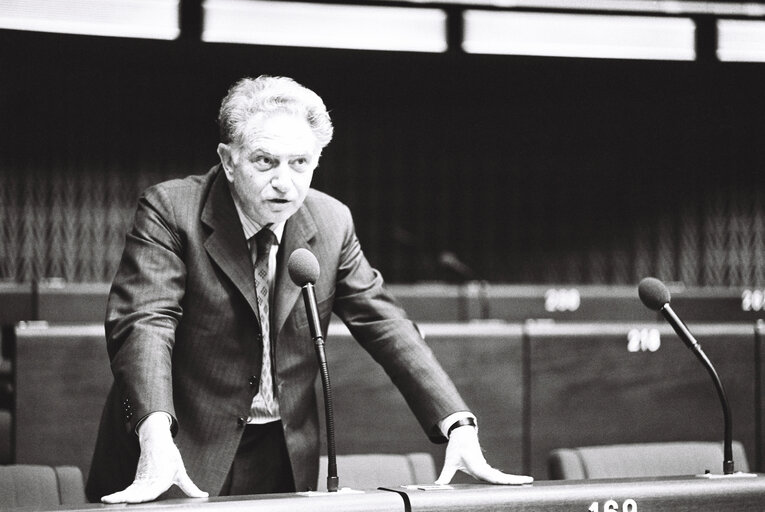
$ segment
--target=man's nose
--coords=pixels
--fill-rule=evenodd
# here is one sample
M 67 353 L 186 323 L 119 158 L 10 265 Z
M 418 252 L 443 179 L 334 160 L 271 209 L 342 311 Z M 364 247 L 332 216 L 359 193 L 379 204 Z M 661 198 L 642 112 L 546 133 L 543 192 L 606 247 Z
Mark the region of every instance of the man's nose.
M 289 186 L 289 167 L 287 163 L 282 163 L 274 169 L 274 172 L 270 183 L 273 188 L 279 191 L 286 191 Z

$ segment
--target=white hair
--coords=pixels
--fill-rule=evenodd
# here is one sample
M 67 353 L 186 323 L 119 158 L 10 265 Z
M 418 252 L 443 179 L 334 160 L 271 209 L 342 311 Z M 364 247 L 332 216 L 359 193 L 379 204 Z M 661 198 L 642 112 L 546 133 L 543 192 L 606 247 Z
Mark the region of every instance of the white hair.
M 278 77 L 262 75 L 255 79 L 247 77 L 239 80 L 229 89 L 221 104 L 218 119 L 221 141 L 226 144 L 243 142 L 245 129 L 249 119 L 260 113 L 286 112 L 306 118 L 321 148 L 323 148 L 332 140 L 333 128 L 329 114 L 323 101 L 316 93 L 287 77 Z

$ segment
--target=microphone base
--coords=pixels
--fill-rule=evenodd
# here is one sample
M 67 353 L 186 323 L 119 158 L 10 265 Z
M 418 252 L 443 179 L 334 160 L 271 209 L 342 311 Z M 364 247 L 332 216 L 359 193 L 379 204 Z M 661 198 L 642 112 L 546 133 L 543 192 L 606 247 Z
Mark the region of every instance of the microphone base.
M 697 478 L 714 479 L 744 478 L 756 478 L 764 475 L 754 473 L 742 472 L 738 471 L 730 474 L 710 473 L 695 475 Z
M 299 492 L 295 494 L 308 497 L 316 497 L 335 496 L 341 494 L 364 494 L 366 491 L 353 489 L 348 487 L 344 487 L 334 491 L 313 491 Z

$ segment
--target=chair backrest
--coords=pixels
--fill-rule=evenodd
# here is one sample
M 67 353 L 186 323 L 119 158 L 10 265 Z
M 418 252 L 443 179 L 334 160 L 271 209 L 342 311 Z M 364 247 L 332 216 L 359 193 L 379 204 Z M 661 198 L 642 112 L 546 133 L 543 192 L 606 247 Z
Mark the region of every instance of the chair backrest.
M 405 454 L 354 454 L 337 456 L 338 475 L 340 487 L 349 487 L 353 489 L 374 489 L 380 487 L 390 487 L 416 483 L 431 484 L 436 480 L 435 465 L 431 454 L 422 452 L 416 452 Z M 327 468 L 327 456 L 322 456 L 320 461 L 319 482 L 318 490 L 326 490 Z
M 548 459 L 548 477 L 553 480 L 562 479 L 573 480 L 586 479 L 643 477 L 703 474 L 707 471 L 714 473 L 722 473 L 723 451 L 722 443 L 714 442 L 666 442 L 660 443 L 625 444 L 556 449 L 551 452 Z M 734 440 L 733 447 L 735 470 L 747 472 L 749 468 L 742 444 Z
M 36 465 L 6 465 L 0 467 L 0 509 L 4 510 L 12 508 L 25 507 L 29 508 L 84 504 L 87 502 L 84 491 L 83 477 L 80 468 L 73 466 L 59 466 L 55 467 Z

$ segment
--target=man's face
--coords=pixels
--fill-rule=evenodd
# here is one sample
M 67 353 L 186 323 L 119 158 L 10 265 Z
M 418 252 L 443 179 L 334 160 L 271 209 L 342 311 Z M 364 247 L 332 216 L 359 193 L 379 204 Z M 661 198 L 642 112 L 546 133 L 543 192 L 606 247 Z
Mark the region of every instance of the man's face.
M 318 143 L 307 121 L 299 116 L 287 113 L 276 113 L 269 115 L 258 114 L 247 122 L 243 143 L 221 144 L 217 147 L 219 155 L 236 201 L 250 218 L 261 225 L 285 221 L 299 209 L 307 194 L 320 154 Z

